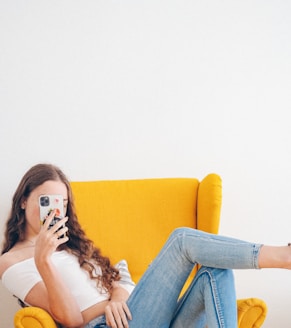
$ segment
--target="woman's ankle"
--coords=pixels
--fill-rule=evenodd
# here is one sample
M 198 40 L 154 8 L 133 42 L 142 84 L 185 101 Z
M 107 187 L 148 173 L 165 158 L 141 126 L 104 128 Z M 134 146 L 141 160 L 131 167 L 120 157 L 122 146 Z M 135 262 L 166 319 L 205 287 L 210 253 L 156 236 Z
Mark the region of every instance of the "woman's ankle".
M 261 248 L 259 256 L 259 268 L 282 268 L 291 270 L 291 246 L 269 246 L 263 245 Z

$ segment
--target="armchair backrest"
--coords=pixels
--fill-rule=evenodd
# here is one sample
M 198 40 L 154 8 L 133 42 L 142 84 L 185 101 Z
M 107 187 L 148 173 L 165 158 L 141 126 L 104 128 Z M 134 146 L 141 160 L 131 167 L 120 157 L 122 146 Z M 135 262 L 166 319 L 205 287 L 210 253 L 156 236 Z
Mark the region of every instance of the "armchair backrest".
M 109 256 L 114 264 L 123 258 L 127 260 L 133 279 L 136 283 L 157 254 L 173 229 L 183 226 L 191 227 L 214 233 L 218 232 L 221 204 L 221 198 L 222 190 L 220 177 L 216 174 L 209 174 L 200 182 L 194 178 L 167 178 L 157 179 L 94 181 L 71 182 L 79 221 L 87 234 L 102 251 L 104 255 Z

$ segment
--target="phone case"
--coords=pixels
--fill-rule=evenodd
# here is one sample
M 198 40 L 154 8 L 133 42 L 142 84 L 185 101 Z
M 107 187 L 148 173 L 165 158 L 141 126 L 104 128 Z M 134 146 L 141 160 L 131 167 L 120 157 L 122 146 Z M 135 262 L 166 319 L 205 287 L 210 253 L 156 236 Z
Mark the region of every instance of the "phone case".
M 45 222 L 44 221 L 51 211 L 55 209 L 56 211 L 55 219 L 58 220 L 64 217 L 64 213 L 63 196 L 61 195 L 43 195 L 39 197 L 40 218 L 40 219 L 43 224 Z

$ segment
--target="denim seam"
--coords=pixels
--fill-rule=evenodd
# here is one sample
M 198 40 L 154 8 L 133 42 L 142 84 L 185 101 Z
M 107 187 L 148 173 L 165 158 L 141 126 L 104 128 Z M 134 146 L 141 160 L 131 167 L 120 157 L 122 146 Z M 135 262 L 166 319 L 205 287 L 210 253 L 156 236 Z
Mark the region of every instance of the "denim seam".
M 207 270 L 206 270 L 203 272 L 208 274 L 210 278 L 210 282 L 213 298 L 216 310 L 217 315 L 217 319 L 221 328 L 225 327 L 223 318 L 222 313 L 220 302 L 217 290 L 216 282 L 212 275 L 211 276 L 211 272 Z

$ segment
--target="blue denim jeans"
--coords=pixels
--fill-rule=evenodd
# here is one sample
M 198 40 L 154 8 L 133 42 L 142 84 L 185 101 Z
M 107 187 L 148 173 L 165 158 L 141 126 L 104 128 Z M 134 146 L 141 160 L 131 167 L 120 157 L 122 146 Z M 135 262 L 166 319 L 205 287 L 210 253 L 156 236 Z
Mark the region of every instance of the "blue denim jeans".
M 212 234 L 189 228 L 180 228 L 173 231 L 163 248 L 138 283 L 127 302 L 133 318 L 129 323 L 130 328 L 142 328 L 146 327 L 161 328 L 204 328 L 207 324 L 207 328 L 237 328 L 237 312 L 235 286 L 232 269 L 258 269 L 258 255 L 262 244 L 256 244 L 228 237 Z M 200 268 L 185 294 L 178 300 L 179 296 L 184 284 L 192 270 L 195 264 L 201 264 Z M 108 327 L 98 325 L 92 326 L 88 324 L 86 328 Z
M 107 327 L 106 323 L 106 319 L 104 315 L 102 316 L 100 316 L 94 319 L 85 326 L 85 328 L 105 328 Z

